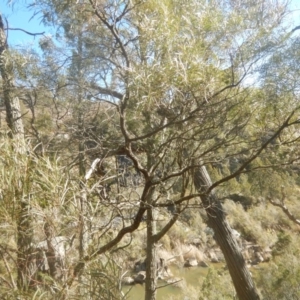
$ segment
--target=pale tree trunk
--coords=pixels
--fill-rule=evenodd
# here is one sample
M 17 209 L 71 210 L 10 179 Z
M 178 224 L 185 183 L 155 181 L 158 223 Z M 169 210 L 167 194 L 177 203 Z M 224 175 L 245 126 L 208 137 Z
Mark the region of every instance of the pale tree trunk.
M 83 51 L 82 32 L 79 32 L 77 43 L 76 52 L 74 59 L 74 65 L 73 67 L 76 71 L 74 75 L 77 88 L 77 109 L 78 133 L 79 137 L 78 150 L 79 153 L 78 158 L 79 162 L 80 194 L 79 199 L 80 203 L 79 222 L 79 260 L 82 261 L 87 254 L 89 239 L 88 216 L 87 196 L 86 185 L 83 179 L 86 175 L 85 164 L 85 156 L 84 152 L 85 148 L 84 141 L 85 140 L 84 133 L 84 103 L 83 84 L 84 80 L 83 75 Z M 89 282 L 86 274 L 81 273 L 78 279 L 81 284 L 79 286 L 79 292 L 80 296 L 88 300 L 90 297 L 88 290 Z
M 44 232 L 46 237 L 47 245 L 48 250 L 47 250 L 46 254 L 47 260 L 49 267 L 50 276 L 54 279 L 58 278 L 57 277 L 57 267 L 56 260 L 57 262 L 56 254 L 54 246 L 52 242 L 53 237 L 54 237 L 53 233 L 53 229 L 49 222 L 46 221 L 44 225 Z
M 83 260 L 87 253 L 87 250 L 89 238 L 89 233 L 87 223 L 87 196 L 84 183 L 82 183 L 80 187 L 81 187 L 80 198 L 80 205 L 79 226 L 79 260 Z
M 2 79 L 3 91 L 3 97 L 6 113 L 6 118 L 7 124 L 10 130 L 10 137 L 14 138 L 15 142 L 21 143 L 22 147 L 18 150 L 24 150 L 24 130 L 23 123 L 21 117 L 20 105 L 18 97 L 15 94 L 15 90 L 13 74 L 13 66 L 11 62 L 7 61 L 5 57 L 5 53 L 8 49 L 5 31 L 3 21 L 0 14 L 0 70 Z
M 18 206 L 18 215 L 16 216 L 17 228 L 17 285 L 20 290 L 28 290 L 33 274 L 31 264 L 31 251 L 32 236 L 33 236 L 32 232 L 30 211 L 30 207 L 26 199 L 23 198 L 22 187 L 21 185 L 20 188 L 21 192 L 17 191 L 15 193 L 16 200 L 19 201 Z
M 80 201 L 79 224 L 79 257 L 81 261 L 86 255 L 86 253 L 88 245 L 89 237 L 89 233 L 87 221 L 87 197 L 86 186 L 84 182 L 80 180 L 85 177 L 84 154 L 84 146 L 82 142 L 79 142 L 79 166 L 80 190 L 80 195 L 79 199 Z M 79 125 L 79 129 L 83 129 L 83 123 L 82 116 L 79 116 L 78 119 Z M 81 114 L 80 111 L 79 114 Z
M 201 199 L 207 214 L 208 220 L 208 224 L 214 231 L 215 238 L 223 253 L 236 291 L 237 295 L 240 300 L 256 300 L 260 299 L 249 271 L 248 270 L 240 249 L 232 233 L 232 231 L 227 221 L 222 205 L 216 197 L 213 191 L 205 193 L 212 184 L 210 177 L 205 166 L 195 168 L 194 173 L 194 184 L 197 190 L 202 193 Z
M 86 255 L 87 248 L 89 239 L 89 234 L 87 220 L 87 195 L 85 183 L 82 181 L 80 181 L 80 194 L 79 199 L 80 203 L 79 222 L 79 257 L 81 261 Z M 80 142 L 79 147 L 79 178 L 81 179 L 85 177 L 84 156 L 83 152 L 84 148 L 82 142 Z M 82 121 L 79 116 L 79 128 L 82 128 Z
M 2 79 L 3 97 L 6 113 L 6 118 L 7 124 L 10 130 L 9 135 L 14 141 L 13 151 L 21 155 L 25 155 L 26 151 L 26 146 L 24 136 L 24 129 L 21 117 L 20 104 L 15 90 L 13 72 L 13 65 L 6 57 L 6 52 L 8 48 L 3 20 L 0 13 L 0 71 Z M 31 278 L 29 263 L 30 247 L 32 236 L 30 213 L 30 207 L 28 203 L 28 199 L 25 199 L 24 195 L 24 183 L 20 180 L 17 187 L 15 196 L 18 202 L 17 231 L 17 261 L 18 287 L 21 289 L 27 289 Z

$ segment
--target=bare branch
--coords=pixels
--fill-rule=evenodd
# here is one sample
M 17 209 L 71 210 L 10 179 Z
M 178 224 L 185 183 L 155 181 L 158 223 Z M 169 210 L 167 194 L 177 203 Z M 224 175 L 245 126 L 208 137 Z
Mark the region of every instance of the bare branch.
M 123 98 L 123 95 L 120 93 L 116 91 L 110 90 L 111 89 L 101 87 L 94 83 L 93 83 L 89 85 L 91 86 L 90 87 L 98 91 L 102 94 L 109 96 L 111 96 L 120 100 L 124 99 Z
M 229 180 L 234 178 L 238 175 L 253 161 L 261 154 L 263 150 L 265 150 L 270 143 L 287 127 L 294 124 L 295 123 L 289 123 L 289 122 L 293 116 L 296 110 L 296 108 L 287 118 L 274 134 L 264 143 L 262 145 L 256 153 L 252 155 L 249 159 L 242 164 L 236 171 L 229 175 L 217 181 L 208 188 L 207 193 L 208 194 L 216 187 L 220 185 L 220 184 L 228 181 Z
M 6 30 L 12 30 L 21 31 L 27 34 L 32 36 L 43 35 L 46 33 L 44 32 L 36 33 L 32 33 L 20 28 L 8 28 L 10 27 L 6 28 Z
M 152 236 L 153 242 L 155 243 L 159 241 L 170 229 L 175 223 L 178 219 L 179 215 L 180 217 L 180 212 L 176 213 L 175 213 L 166 225 L 156 234 Z
M 291 221 L 298 225 L 300 225 L 300 220 L 295 217 L 286 206 L 284 203 L 285 202 L 280 203 L 271 199 L 272 198 L 268 197 L 269 202 L 273 205 L 278 207 L 281 208 L 281 209 L 287 216 Z
M 300 225 L 300 220 L 295 217 L 286 206 L 284 202 L 286 197 L 284 189 L 284 186 L 282 186 L 282 196 L 281 200 L 277 201 L 272 200 L 272 198 L 270 197 L 268 197 L 269 202 L 273 205 L 281 208 L 281 209 L 288 217 L 291 221 L 298 225 Z
M 291 30 L 291 34 L 292 33 L 300 29 L 300 26 L 297 26 Z

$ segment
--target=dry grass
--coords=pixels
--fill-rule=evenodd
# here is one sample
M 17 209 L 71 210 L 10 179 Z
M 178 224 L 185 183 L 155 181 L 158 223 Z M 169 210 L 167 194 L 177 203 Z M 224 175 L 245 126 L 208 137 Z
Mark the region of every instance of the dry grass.
M 184 262 L 189 259 L 195 259 L 199 262 L 204 261 L 206 258 L 205 254 L 200 250 L 196 247 L 192 245 L 188 245 L 179 243 L 176 243 L 176 247 L 172 251 L 175 257 L 178 257 L 179 261 L 183 263 Z
M 172 263 L 176 260 L 176 257 L 174 257 L 173 253 L 163 248 L 162 248 L 157 251 L 157 253 L 158 257 L 164 259 L 165 261 L 168 265 Z
M 246 212 L 240 204 L 237 204 L 232 201 L 226 201 L 224 205 L 225 209 L 228 214 L 228 218 L 229 222 L 233 228 L 240 232 L 243 238 L 250 241 L 257 243 L 264 248 L 272 245 L 277 241 L 277 237 L 266 227 L 262 225 L 266 223 L 265 219 L 271 217 L 267 215 L 266 210 L 264 210 L 260 207 L 255 207 L 250 209 Z M 263 224 L 261 220 L 265 220 Z M 265 216 L 265 218 L 262 217 Z

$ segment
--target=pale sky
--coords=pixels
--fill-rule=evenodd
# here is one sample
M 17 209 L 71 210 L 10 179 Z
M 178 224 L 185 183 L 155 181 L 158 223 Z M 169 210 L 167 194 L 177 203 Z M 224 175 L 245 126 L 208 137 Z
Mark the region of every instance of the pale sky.
M 41 32 L 45 32 L 45 34 L 54 34 L 53 29 L 49 28 L 45 28 L 41 22 L 41 15 L 37 15 L 32 18 L 33 12 L 26 9 L 26 1 L 17 1 L 13 6 L 6 4 L 9 2 L 13 2 L 15 1 L 0 0 L 0 11 L 3 15 L 8 21 L 10 28 L 20 28 L 33 33 Z M 9 32 L 8 41 L 9 45 L 15 46 L 17 45 L 32 44 L 36 47 L 38 43 L 40 36 L 35 37 L 28 35 L 21 31 L 10 30 Z M 291 0 L 291 6 L 294 11 L 293 16 L 294 25 L 299 27 L 300 23 L 300 0 Z
M 24 1 L 17 5 L 12 6 L 7 4 L 7 0 L 0 0 L 1 5 L 0 7 L 0 11 L 3 17 L 7 19 L 9 28 L 20 28 L 27 31 L 32 33 L 36 33 L 45 32 L 45 34 L 51 34 L 51 28 L 45 28 L 41 22 L 41 15 L 37 15 L 33 18 L 33 12 L 27 10 Z M 21 31 L 9 30 L 8 33 L 8 44 L 13 46 L 18 45 L 32 44 L 37 47 L 40 36 L 35 37 L 27 34 Z

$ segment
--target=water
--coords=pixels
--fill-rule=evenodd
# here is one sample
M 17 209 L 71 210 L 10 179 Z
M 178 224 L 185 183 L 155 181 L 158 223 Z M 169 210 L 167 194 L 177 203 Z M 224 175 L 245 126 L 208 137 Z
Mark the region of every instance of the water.
M 206 276 L 209 268 L 197 267 L 186 268 L 182 268 L 170 267 L 171 270 L 174 276 L 174 277 L 183 279 L 183 282 L 179 283 L 183 285 L 183 289 L 176 287 L 173 285 L 169 285 L 158 289 L 157 296 L 157 300 L 168 300 L 177 299 L 181 300 L 184 299 L 184 293 L 186 289 L 186 286 L 191 286 L 197 290 L 200 290 L 201 284 L 203 280 Z M 128 296 L 128 300 L 143 300 L 145 295 L 144 289 L 144 285 L 137 284 L 131 287 L 124 287 L 124 292 L 130 290 Z M 214 264 L 213 267 L 219 268 L 223 266 L 222 264 Z M 158 286 L 166 285 L 166 283 L 162 281 L 159 281 Z

